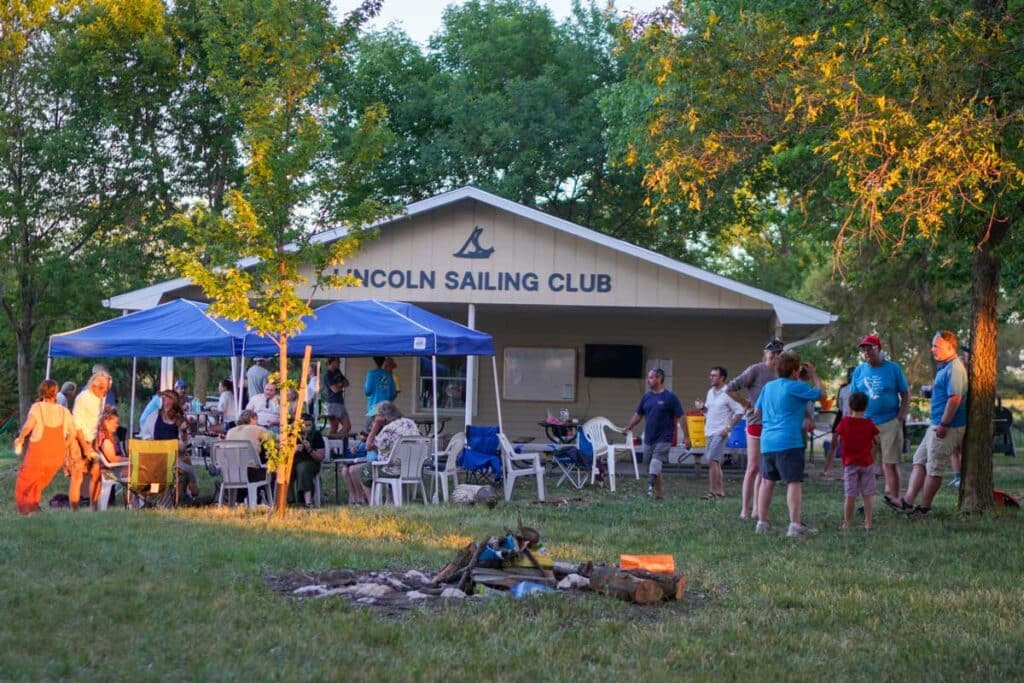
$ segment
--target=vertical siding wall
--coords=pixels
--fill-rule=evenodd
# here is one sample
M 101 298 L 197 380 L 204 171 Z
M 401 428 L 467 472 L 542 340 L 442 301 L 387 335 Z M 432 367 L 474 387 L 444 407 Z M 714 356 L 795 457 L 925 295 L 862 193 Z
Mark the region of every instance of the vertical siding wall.
M 602 415 L 621 425 L 628 419 L 645 388 L 644 379 L 584 378 L 584 344 L 642 344 L 645 358 L 665 358 L 673 360 L 673 389 L 687 410 L 706 395 L 708 369 L 713 365 L 725 365 L 732 377 L 761 358 L 761 350 L 769 335 L 767 320 L 748 317 L 729 317 L 661 312 L 586 312 L 557 310 L 506 310 L 481 305 L 477 311 L 477 328 L 494 335 L 500 382 L 504 347 L 517 346 L 572 348 L 577 350 L 576 399 L 572 402 L 529 402 L 501 400 L 506 433 L 515 436 L 533 436 L 543 440 L 543 430 L 538 424 L 549 410 L 556 415 L 561 408 L 568 408 L 574 417 L 587 418 Z M 361 425 L 366 406 L 362 388 L 366 372 L 374 366 L 370 358 L 349 358 L 346 371 L 352 385 L 345 396 L 354 426 Z M 490 358 L 480 358 L 476 424 L 496 424 L 493 377 Z M 412 417 L 415 403 L 415 358 L 397 358 L 402 390 L 398 400 L 401 410 Z M 448 419 L 447 434 L 464 427 L 462 413 Z M 449 313 L 447 317 L 464 322 L 464 317 Z

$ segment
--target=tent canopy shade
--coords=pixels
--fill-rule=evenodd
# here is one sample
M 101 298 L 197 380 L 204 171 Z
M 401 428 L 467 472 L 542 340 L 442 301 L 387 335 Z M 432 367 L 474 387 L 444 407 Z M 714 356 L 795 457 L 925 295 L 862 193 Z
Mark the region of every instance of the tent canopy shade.
M 272 340 L 247 331 L 244 323 L 209 315 L 206 303 L 178 299 L 152 308 L 97 323 L 80 329 L 50 336 L 49 357 L 194 357 L 273 356 L 279 351 Z M 354 357 L 377 356 L 494 355 L 494 344 L 490 335 L 467 327 L 408 303 L 376 300 L 334 302 L 321 307 L 305 320 L 306 328 L 290 340 L 289 355 L 301 355 L 306 344 L 312 346 L 314 355 Z
M 80 329 L 50 336 L 49 355 L 55 358 L 82 357 L 228 357 L 240 355 L 247 334 L 245 323 L 212 316 L 207 313 L 207 304 L 183 299 L 178 299 L 155 307 L 97 323 Z
M 305 329 L 289 339 L 289 355 L 301 355 L 305 346 L 310 345 L 315 356 L 365 357 L 370 356 L 421 356 L 494 355 L 493 339 L 490 335 L 467 327 L 408 303 L 370 299 L 329 303 L 316 309 L 313 316 L 307 317 Z M 277 345 L 268 340 L 250 335 L 245 342 L 245 355 L 268 356 L 277 353 Z

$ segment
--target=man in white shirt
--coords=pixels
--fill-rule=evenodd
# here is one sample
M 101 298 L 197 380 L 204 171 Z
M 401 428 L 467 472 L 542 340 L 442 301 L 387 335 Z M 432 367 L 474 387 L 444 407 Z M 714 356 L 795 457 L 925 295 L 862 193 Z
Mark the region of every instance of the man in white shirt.
M 100 470 L 93 446 L 105 400 L 111 381 L 110 375 L 100 371 L 91 377 L 85 390 L 75 398 L 72 414 L 78 433 L 71 445 L 69 499 L 71 508 L 77 511 L 82 487 L 85 476 L 90 476 L 90 504 L 93 509 L 97 509 L 101 485 Z
M 263 393 L 252 397 L 246 407 L 247 410 L 251 410 L 256 413 L 258 424 L 264 427 L 274 429 L 279 428 L 280 422 L 280 405 L 276 387 L 272 382 L 266 382 Z
M 727 370 L 720 366 L 713 366 L 709 373 L 710 386 L 704 403 L 706 444 L 704 458 L 708 462 L 709 476 L 709 493 L 703 497 L 708 500 L 725 498 L 722 468 L 722 462 L 727 441 L 730 433 L 743 415 L 743 407 L 730 397 L 726 389 Z

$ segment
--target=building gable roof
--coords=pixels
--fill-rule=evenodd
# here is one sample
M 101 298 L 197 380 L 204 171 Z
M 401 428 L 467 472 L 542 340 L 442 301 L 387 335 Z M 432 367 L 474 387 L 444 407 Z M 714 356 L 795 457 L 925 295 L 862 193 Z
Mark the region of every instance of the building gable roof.
M 600 245 L 675 272 L 770 305 L 782 325 L 822 326 L 838 319 L 827 311 L 760 289 L 685 263 L 526 206 L 472 186 L 467 186 L 409 204 L 403 214 L 378 221 L 371 227 L 378 228 L 466 200 L 474 200 L 551 228 Z M 129 310 L 148 308 L 160 303 L 164 294 L 191 285 L 186 278 L 178 278 L 113 297 L 105 302 L 108 307 Z M 346 234 L 348 228 L 341 227 L 318 234 L 314 239 L 318 242 L 330 242 Z M 243 267 L 255 262 L 249 258 L 238 262 Z

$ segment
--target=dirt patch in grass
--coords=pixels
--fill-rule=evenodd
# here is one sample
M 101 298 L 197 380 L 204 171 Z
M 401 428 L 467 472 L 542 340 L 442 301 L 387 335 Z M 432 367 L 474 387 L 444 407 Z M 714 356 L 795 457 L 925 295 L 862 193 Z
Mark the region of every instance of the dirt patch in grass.
M 265 584 L 276 593 L 300 601 L 327 599 L 342 599 L 356 607 L 368 608 L 388 618 L 401 618 L 415 609 L 432 611 L 483 603 L 497 599 L 513 599 L 510 591 L 492 589 L 479 584 L 473 585 L 465 593 L 452 584 L 433 585 L 434 572 L 414 569 L 403 571 L 358 571 L 347 569 L 314 572 L 294 571 L 266 575 Z M 678 619 L 708 601 L 699 585 L 690 584 L 683 599 L 645 606 L 619 602 L 586 589 L 553 590 L 545 595 L 556 595 L 565 600 L 610 601 L 628 608 L 632 619 L 654 622 L 669 618 Z M 523 600 L 524 609 L 538 609 L 540 604 Z M 609 615 L 609 619 L 622 617 Z

